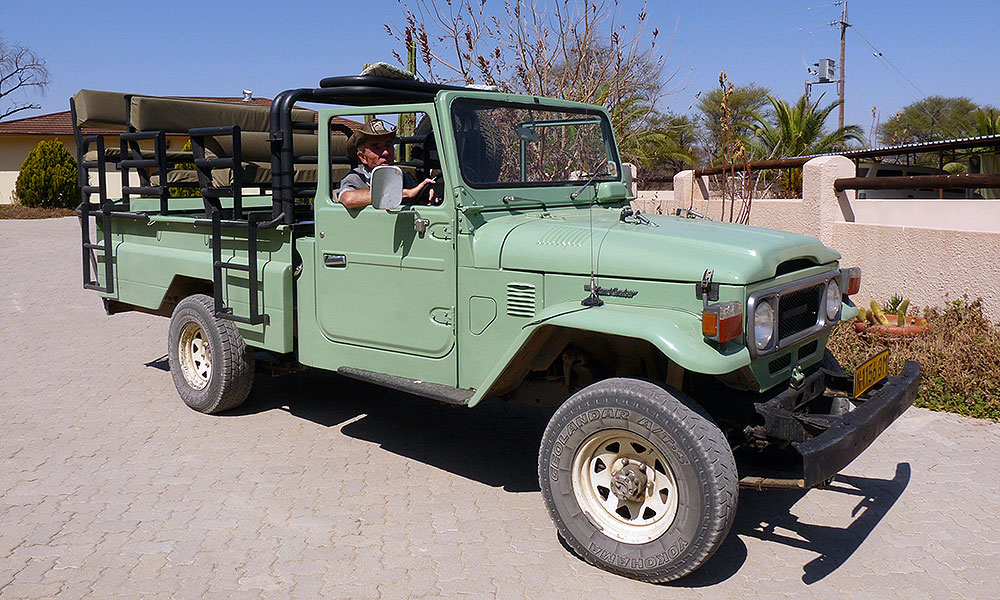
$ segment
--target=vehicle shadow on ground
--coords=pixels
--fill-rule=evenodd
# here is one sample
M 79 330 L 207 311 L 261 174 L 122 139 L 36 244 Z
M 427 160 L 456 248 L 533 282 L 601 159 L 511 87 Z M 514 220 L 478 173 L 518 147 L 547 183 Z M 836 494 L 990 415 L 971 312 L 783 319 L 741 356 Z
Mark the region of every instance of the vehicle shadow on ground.
M 701 569 L 669 585 L 676 587 L 703 587 L 721 583 L 736 573 L 746 560 L 747 549 L 740 536 L 756 538 L 764 541 L 780 543 L 812 552 L 819 555 L 803 566 L 802 581 L 807 585 L 822 580 L 846 562 L 862 544 L 901 496 L 910 482 L 911 470 L 909 463 L 898 463 L 893 478 L 888 480 L 839 474 L 828 487 L 810 493 L 840 493 L 858 497 L 858 502 L 851 512 L 852 521 L 845 527 L 817 525 L 801 521 L 792 511 L 795 504 L 810 492 L 782 490 L 741 491 L 738 510 L 730 535 L 713 557 Z
M 537 455 L 542 434 L 553 410 L 497 401 L 486 401 L 473 409 L 444 404 L 326 372 L 310 370 L 302 373 L 277 377 L 257 377 L 251 395 L 243 405 L 222 415 L 231 417 L 280 410 L 326 427 L 344 426 L 340 429 L 345 435 L 377 444 L 382 449 L 494 487 L 499 487 L 511 492 L 538 492 Z
M 448 405 L 322 371 L 312 370 L 292 375 L 275 377 L 258 376 L 247 402 L 222 416 L 233 417 L 279 410 L 326 427 L 341 427 L 342 434 L 377 444 L 382 449 L 509 492 L 538 492 L 537 453 L 542 434 L 553 410 L 497 401 L 485 401 L 474 409 Z M 888 480 L 839 474 L 826 489 L 812 492 L 777 490 L 760 492 L 742 491 L 732 531 L 712 558 L 693 574 L 667 585 L 675 587 L 708 587 L 722 582 L 736 574 L 747 560 L 747 548 L 741 536 L 784 544 L 813 552 L 818 556 L 803 566 L 802 582 L 809 584 L 822 580 L 850 558 L 905 491 L 910 479 L 910 464 L 898 463 L 894 477 Z M 859 498 L 847 527 L 817 525 L 802 521 L 791 510 L 807 493 L 843 493 Z

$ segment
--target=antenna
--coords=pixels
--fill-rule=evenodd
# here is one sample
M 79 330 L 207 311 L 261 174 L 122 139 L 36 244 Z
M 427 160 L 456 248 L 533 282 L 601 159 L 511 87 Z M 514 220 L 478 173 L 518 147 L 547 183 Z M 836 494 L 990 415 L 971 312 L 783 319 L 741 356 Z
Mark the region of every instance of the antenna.
M 580 303 L 586 307 L 598 307 L 604 304 L 597 294 L 595 270 L 594 238 L 593 215 L 593 208 L 597 201 L 597 193 L 596 178 L 606 173 L 608 168 L 608 162 L 606 158 L 593 167 L 593 173 L 583 186 L 571 194 L 571 199 L 575 200 L 584 189 L 592 183 L 595 184 L 593 200 L 588 209 L 590 225 L 590 252 L 591 258 L 590 283 L 585 289 L 589 289 L 590 295 Z M 598 169 L 602 163 L 605 165 L 599 171 Z

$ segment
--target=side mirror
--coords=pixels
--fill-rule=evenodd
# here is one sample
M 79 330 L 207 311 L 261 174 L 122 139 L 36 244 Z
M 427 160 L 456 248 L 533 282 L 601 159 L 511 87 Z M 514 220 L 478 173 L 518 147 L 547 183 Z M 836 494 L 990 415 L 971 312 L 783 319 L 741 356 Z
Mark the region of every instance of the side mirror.
M 632 200 L 636 198 L 635 179 L 637 170 L 634 164 L 628 163 L 622 163 L 623 177 L 622 181 L 625 185 L 627 189 L 628 199 Z
M 397 166 L 383 165 L 373 168 L 370 184 L 371 199 L 373 207 L 380 210 L 392 210 L 398 208 L 402 202 L 403 181 L 402 170 Z
M 540 138 L 540 136 L 535 129 L 534 124 L 529 125 L 520 125 L 516 131 L 517 137 L 524 142 L 537 142 Z
M 613 161 L 609 160 L 606 167 L 604 171 L 605 174 L 611 177 L 617 177 L 618 173 L 617 164 Z

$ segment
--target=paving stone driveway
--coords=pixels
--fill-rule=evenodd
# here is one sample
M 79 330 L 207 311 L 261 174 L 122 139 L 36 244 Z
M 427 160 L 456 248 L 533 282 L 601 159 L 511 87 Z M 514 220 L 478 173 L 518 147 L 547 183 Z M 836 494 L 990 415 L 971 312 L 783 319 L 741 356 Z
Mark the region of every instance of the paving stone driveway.
M 181 403 L 165 370 L 166 319 L 133 313 L 106 317 L 95 294 L 81 289 L 78 223 L 71 219 L 0 222 L 0 598 L 405 598 L 436 597 L 517 598 L 998 598 L 1000 589 L 1000 425 L 912 408 L 828 489 L 807 492 L 744 492 L 730 538 L 704 569 L 670 586 L 647 585 L 605 573 L 575 558 L 560 543 L 542 505 L 535 474 L 535 452 L 548 415 L 544 411 L 494 403 L 473 410 L 441 406 L 321 372 L 257 379 L 250 401 L 230 415 L 205 417 Z

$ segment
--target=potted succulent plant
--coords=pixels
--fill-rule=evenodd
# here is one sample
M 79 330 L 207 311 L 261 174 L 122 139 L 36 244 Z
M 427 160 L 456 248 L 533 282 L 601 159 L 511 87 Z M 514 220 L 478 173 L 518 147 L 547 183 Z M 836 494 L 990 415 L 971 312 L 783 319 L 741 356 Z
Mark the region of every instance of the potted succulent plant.
M 857 333 L 868 333 L 886 335 L 896 337 L 910 337 L 923 334 L 929 327 L 925 318 L 906 314 L 909 306 L 910 301 L 897 294 L 895 294 L 884 307 L 879 305 L 877 301 L 872 300 L 869 309 L 858 307 L 859 313 L 854 325 Z

